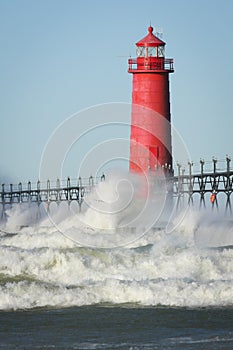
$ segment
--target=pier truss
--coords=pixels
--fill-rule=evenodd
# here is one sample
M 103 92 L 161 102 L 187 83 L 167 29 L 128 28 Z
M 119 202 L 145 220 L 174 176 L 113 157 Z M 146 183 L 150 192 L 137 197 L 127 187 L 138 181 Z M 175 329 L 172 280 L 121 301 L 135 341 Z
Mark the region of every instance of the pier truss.
M 194 204 L 194 200 L 199 203 L 199 208 L 211 205 L 213 209 L 224 209 L 226 213 L 232 214 L 231 196 L 233 191 L 233 171 L 230 166 L 231 158 L 227 156 L 224 162 L 224 169 L 218 167 L 216 166 L 219 164 L 217 159 L 213 157 L 211 164 L 211 169 L 205 171 L 205 163 L 203 159 L 200 160 L 200 168 L 199 172 L 193 172 L 193 162 L 188 162 L 188 170 L 187 174 L 180 164 L 177 164 L 178 172 L 177 176 L 171 176 L 170 180 L 173 188 L 173 194 L 176 199 L 176 207 L 182 206 L 182 202 L 186 202 L 190 205 Z

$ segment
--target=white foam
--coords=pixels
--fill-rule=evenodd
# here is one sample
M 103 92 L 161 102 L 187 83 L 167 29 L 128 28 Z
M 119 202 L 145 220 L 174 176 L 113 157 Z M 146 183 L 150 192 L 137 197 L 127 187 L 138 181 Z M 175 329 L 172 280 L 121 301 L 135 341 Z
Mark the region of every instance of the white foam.
M 29 251 L 3 247 L 0 263 L 4 274 L 13 278 L 21 276 L 21 281 L 10 281 L 0 288 L 0 308 L 26 308 L 48 306 L 64 307 L 75 305 L 84 305 L 103 302 L 114 303 L 137 303 L 145 305 L 200 306 L 232 305 L 233 289 L 232 282 L 233 264 L 232 266 L 233 251 L 228 251 L 201 255 L 197 251 L 188 249 L 171 251 L 163 249 L 160 255 L 154 253 L 154 248 L 140 251 L 134 249 L 107 251 L 91 250 L 80 248 L 73 250 L 56 250 L 51 248 Z

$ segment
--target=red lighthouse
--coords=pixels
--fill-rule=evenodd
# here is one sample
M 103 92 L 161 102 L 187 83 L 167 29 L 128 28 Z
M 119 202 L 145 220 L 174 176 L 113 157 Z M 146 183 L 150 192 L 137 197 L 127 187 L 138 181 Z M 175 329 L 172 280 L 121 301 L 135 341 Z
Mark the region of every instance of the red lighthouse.
M 139 173 L 150 170 L 154 170 L 160 167 L 172 171 L 171 126 L 169 88 L 169 73 L 174 72 L 173 65 L 173 59 L 169 59 L 165 58 L 164 48 L 166 44 L 153 34 L 153 27 L 149 26 L 148 31 L 149 33 L 141 40 L 136 43 L 137 49 L 137 59 L 128 59 L 129 67 L 128 72 L 133 74 L 132 106 L 131 125 L 130 150 L 130 170 Z

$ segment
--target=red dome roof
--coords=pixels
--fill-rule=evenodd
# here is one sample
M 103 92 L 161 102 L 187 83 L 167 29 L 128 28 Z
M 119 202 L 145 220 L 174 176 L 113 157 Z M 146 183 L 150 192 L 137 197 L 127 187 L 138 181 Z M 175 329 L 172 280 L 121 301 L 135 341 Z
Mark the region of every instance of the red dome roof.
M 142 39 L 135 44 L 138 46 L 165 46 L 165 42 L 164 42 L 158 38 L 153 34 L 153 28 L 151 25 L 148 29 L 148 31 L 149 33 Z

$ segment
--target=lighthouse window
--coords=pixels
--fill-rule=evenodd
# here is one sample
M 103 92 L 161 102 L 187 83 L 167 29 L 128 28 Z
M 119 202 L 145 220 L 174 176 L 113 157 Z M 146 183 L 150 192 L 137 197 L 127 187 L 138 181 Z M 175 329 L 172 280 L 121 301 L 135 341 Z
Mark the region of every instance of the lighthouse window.
M 164 46 L 159 46 L 158 49 L 158 57 L 164 57 Z
M 156 49 L 158 48 L 154 47 L 148 47 L 148 57 L 156 57 L 156 52 L 157 50 Z
M 145 51 L 146 53 L 145 47 L 137 47 L 137 56 L 140 57 L 145 57 Z

